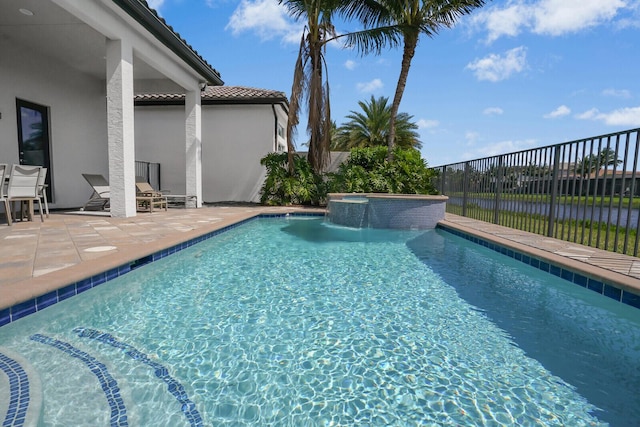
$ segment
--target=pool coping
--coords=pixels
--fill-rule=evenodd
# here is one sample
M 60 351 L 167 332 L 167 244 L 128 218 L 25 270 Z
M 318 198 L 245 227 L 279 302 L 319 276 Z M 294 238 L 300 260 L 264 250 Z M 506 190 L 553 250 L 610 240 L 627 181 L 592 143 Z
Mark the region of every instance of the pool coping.
M 192 230 L 179 235 L 174 235 L 144 245 L 122 250 L 115 253 L 49 273 L 45 275 L 3 285 L 0 301 L 0 327 L 41 310 L 47 307 L 114 279 L 150 262 L 155 261 L 253 220 L 260 218 L 286 217 L 290 215 L 324 217 L 324 211 L 314 211 L 306 212 L 293 209 L 277 213 L 247 212 L 214 223 L 209 227 Z
M 129 272 L 143 265 L 160 259 L 257 218 L 296 216 L 325 216 L 323 211 L 304 212 L 293 209 L 276 213 L 248 212 L 217 222 L 206 228 L 193 230 L 150 243 L 142 247 L 131 248 L 84 263 L 79 264 L 41 276 L 5 285 L 0 300 L 0 327 L 22 318 Z M 447 219 L 438 222 L 437 227 L 451 232 L 469 240 L 587 288 L 640 309 L 640 279 L 625 275 L 594 265 L 578 261 L 497 235 L 514 230 L 488 224 L 499 231 L 491 233 L 450 220 L 458 217 L 447 214 Z M 472 224 L 474 220 L 459 217 Z M 483 227 L 487 227 L 487 223 L 482 223 Z
M 518 242 L 498 234 L 527 235 L 548 240 L 542 236 L 482 222 L 483 226 L 490 228 L 491 232 L 483 231 L 451 220 L 458 217 L 447 214 L 447 219 L 440 221 L 437 228 L 453 234 L 519 261 L 580 286 L 586 288 L 630 306 L 640 309 L 640 279 L 592 264 L 554 253 L 552 251 Z M 592 251 L 598 251 L 593 248 L 552 239 L 555 242 L 562 242 L 568 246 L 587 248 Z M 466 223 L 472 222 L 468 218 L 464 218 Z M 608 251 L 600 251 L 606 255 Z M 617 256 L 621 254 L 612 254 Z

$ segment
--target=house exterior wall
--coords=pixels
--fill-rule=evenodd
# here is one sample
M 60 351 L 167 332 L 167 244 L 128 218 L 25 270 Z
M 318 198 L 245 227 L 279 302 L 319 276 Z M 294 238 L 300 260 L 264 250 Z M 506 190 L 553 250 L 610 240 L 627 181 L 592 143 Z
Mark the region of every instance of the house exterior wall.
M 161 164 L 160 179 L 163 190 L 167 190 L 174 194 L 185 194 L 186 188 L 186 181 L 185 164 L 186 154 L 184 140 L 185 131 L 184 112 L 184 106 L 147 106 L 143 107 L 135 107 L 135 128 L 136 150 L 135 156 L 137 160 Z
M 55 59 L 34 55 L 0 38 L 0 51 L 3 57 L 11 60 L 3 60 L 0 72 L 0 162 L 11 164 L 19 162 L 16 98 L 46 106 L 49 111 L 51 167 L 49 171 L 52 181 L 53 201 L 49 201 L 50 208 L 65 208 L 82 206 L 91 195 L 92 191 L 80 173 L 93 173 L 108 176 L 108 165 L 106 119 L 105 82 L 87 76 L 59 63 Z
M 280 105 L 262 104 L 228 104 L 224 105 L 202 105 L 202 175 L 203 201 L 207 203 L 216 202 L 258 202 L 260 198 L 260 190 L 264 181 L 266 170 L 260 163 L 260 159 L 277 148 L 286 149 L 286 141 L 284 136 L 278 136 L 274 112 L 281 127 L 285 131 L 287 117 L 286 112 Z M 168 190 L 175 194 L 184 194 L 185 190 L 184 168 L 174 168 L 181 163 L 177 159 L 184 159 L 184 145 L 180 144 L 180 136 L 184 134 L 183 106 L 136 106 L 136 158 L 140 160 L 161 163 L 161 179 L 163 190 Z

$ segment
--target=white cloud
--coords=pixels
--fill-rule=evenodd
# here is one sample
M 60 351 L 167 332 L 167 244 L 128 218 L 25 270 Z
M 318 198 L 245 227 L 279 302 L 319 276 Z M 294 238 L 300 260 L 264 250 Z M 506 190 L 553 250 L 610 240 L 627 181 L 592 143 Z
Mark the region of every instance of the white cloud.
M 232 15 L 225 29 L 230 30 L 235 35 L 245 32 L 251 31 L 257 34 L 262 40 L 268 40 L 277 37 L 282 37 L 283 41 L 299 44 L 302 32 L 302 26 L 293 22 L 289 19 L 285 8 L 281 5 L 271 0 L 242 0 Z
M 508 78 L 514 73 L 520 72 L 525 68 L 526 62 L 526 49 L 522 46 L 506 51 L 504 55 L 495 54 L 491 54 L 481 59 L 477 59 L 466 66 L 467 69 L 471 69 L 479 80 L 487 80 L 493 82 L 497 82 Z
M 530 139 L 526 140 L 504 141 L 490 144 L 475 148 L 474 150 L 463 153 L 463 158 L 468 159 L 472 159 L 488 157 L 506 153 L 519 151 L 531 148 L 535 146 L 537 142 L 535 139 Z
M 594 120 L 601 121 L 608 125 L 615 126 L 631 126 L 633 127 L 640 126 L 640 107 L 628 107 L 626 108 L 622 108 L 606 113 L 602 113 L 596 108 L 587 111 L 576 116 L 576 118 L 584 120 Z
M 602 93 L 602 95 L 607 96 L 623 98 L 630 98 L 631 94 L 629 90 L 618 90 L 611 88 L 609 89 L 605 89 Z
M 580 31 L 584 29 L 600 25 L 613 20 L 621 9 L 634 7 L 623 0 L 539 0 L 532 2 L 526 2 L 522 0 L 509 1 L 505 7 L 498 6 L 486 9 L 475 15 L 472 22 L 477 25 L 484 26 L 488 33 L 486 41 L 490 43 L 503 36 L 516 36 L 522 32 L 527 30 L 537 34 L 542 34 L 554 36 Z
M 502 115 L 504 112 L 502 108 L 496 107 L 489 107 L 483 110 L 483 114 L 488 115 Z
M 344 64 L 345 68 L 349 70 L 352 70 L 356 68 L 357 64 L 355 61 L 351 60 L 347 60 Z
M 565 116 L 571 113 L 571 109 L 565 105 L 561 105 L 553 111 L 543 116 L 545 118 L 556 118 L 560 117 Z
M 358 90 L 362 93 L 369 93 L 374 92 L 379 89 L 383 88 L 383 84 L 381 80 L 379 79 L 375 79 L 369 82 L 359 83 L 356 85 Z
M 439 121 L 436 120 L 420 119 L 416 123 L 419 129 L 427 129 L 434 128 L 439 126 Z
M 535 7 L 535 21 L 533 31 L 539 34 L 546 34 L 554 36 L 572 32 L 576 32 L 586 28 L 596 26 L 608 21 L 615 17 L 619 9 L 626 6 L 624 0 L 542 0 Z
M 473 17 L 473 23 L 486 25 L 488 33 L 487 42 L 490 43 L 503 36 L 517 36 L 527 24 L 530 21 L 532 12 L 529 7 L 523 4 L 511 4 L 503 9 L 494 8 L 485 12 L 481 12 Z
M 578 119 L 585 120 L 595 119 L 599 113 L 599 110 L 595 108 L 589 110 L 579 114 L 578 113 L 575 117 Z
M 467 142 L 467 146 L 474 146 L 479 138 L 479 134 L 476 132 L 471 131 L 467 131 L 465 134 L 465 139 Z

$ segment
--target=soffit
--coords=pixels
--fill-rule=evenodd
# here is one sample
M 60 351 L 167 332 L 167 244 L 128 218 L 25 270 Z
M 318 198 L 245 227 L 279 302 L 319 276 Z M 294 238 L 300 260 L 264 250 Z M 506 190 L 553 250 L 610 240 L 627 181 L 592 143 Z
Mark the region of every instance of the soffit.
M 0 0 L 0 38 L 5 44 L 9 43 L 15 47 L 26 50 L 40 56 L 63 64 L 95 78 L 104 80 L 106 71 L 105 48 L 105 37 L 91 27 L 49 0 Z M 167 79 L 164 75 L 138 58 L 134 57 L 134 79 L 145 79 L 158 80 Z M 28 16 L 20 12 L 19 9 L 26 9 L 32 12 L 33 16 Z

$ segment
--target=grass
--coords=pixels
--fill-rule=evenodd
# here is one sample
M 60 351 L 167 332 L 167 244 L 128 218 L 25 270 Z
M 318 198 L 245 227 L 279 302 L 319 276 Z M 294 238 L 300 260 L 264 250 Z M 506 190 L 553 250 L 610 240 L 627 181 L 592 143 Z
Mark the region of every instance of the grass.
M 633 256 L 637 256 L 636 245 L 637 230 L 629 228 L 617 226 L 595 221 L 585 220 L 568 219 L 554 221 L 554 232 L 552 237 L 562 240 L 605 250 Z M 503 210 L 499 212 L 497 224 L 504 226 L 546 236 L 549 226 L 548 217 L 544 215 L 516 212 Z M 485 209 L 470 203 L 467 207 L 467 217 L 493 223 L 495 218 L 493 209 Z M 447 204 L 447 212 L 462 216 L 462 205 Z
M 640 197 L 600 196 L 584 196 L 558 195 L 556 198 L 556 203 L 564 205 L 577 205 L 584 206 L 585 202 L 589 206 L 611 206 L 616 207 L 620 205 L 626 209 L 631 201 L 631 209 L 640 209 Z M 551 196 L 547 194 L 528 194 L 500 193 L 500 199 L 504 201 L 517 201 L 531 203 L 531 202 L 542 203 L 551 203 Z M 495 193 L 467 193 L 467 199 L 495 200 L 496 196 Z M 451 197 L 463 197 L 463 192 L 452 192 L 446 194 Z

